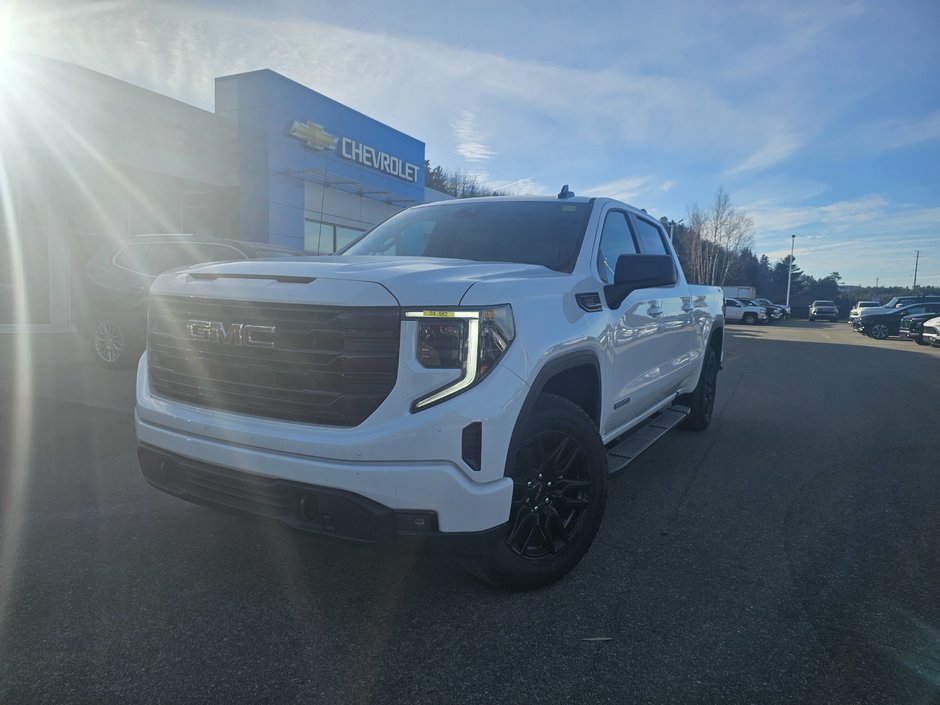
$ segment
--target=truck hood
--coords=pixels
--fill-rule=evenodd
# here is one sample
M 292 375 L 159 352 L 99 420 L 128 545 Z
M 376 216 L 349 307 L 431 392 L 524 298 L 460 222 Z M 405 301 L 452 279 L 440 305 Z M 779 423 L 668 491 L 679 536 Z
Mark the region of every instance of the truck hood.
M 199 265 L 162 274 L 153 284 L 152 294 L 189 295 L 250 300 L 374 306 L 397 305 L 407 307 L 458 305 L 471 287 L 482 282 L 503 283 L 520 279 L 547 278 L 567 276 L 539 265 L 416 257 L 341 256 L 323 256 L 265 260 L 250 260 Z

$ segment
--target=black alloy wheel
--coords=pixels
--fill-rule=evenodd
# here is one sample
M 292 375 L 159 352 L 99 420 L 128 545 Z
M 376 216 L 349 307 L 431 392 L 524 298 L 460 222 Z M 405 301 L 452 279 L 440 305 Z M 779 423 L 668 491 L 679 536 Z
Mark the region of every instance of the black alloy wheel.
M 690 407 L 690 413 L 682 423 L 681 428 L 688 430 L 700 431 L 706 429 L 710 423 L 713 414 L 717 393 L 717 376 L 719 369 L 718 356 L 713 348 L 707 347 L 699 380 L 695 389 L 692 393 L 678 398 L 677 402 Z
M 887 324 L 883 323 L 873 323 L 869 329 L 869 336 L 878 340 L 883 340 L 889 337 L 889 330 Z
M 590 474 L 586 466 L 586 455 L 575 439 L 563 431 L 550 431 L 531 438 L 520 451 L 513 478 L 513 497 L 506 541 L 512 551 L 523 558 L 536 559 L 557 553 L 567 545 L 584 520 L 591 490 Z
M 592 420 L 582 409 L 567 399 L 550 394 L 542 394 L 524 426 L 516 431 L 520 434 L 509 474 L 513 487 L 509 515 L 503 536 L 495 545 L 491 554 L 461 561 L 466 569 L 491 584 L 511 590 L 527 590 L 547 585 L 561 578 L 577 565 L 594 540 L 604 513 L 607 490 L 607 467 L 605 450 Z

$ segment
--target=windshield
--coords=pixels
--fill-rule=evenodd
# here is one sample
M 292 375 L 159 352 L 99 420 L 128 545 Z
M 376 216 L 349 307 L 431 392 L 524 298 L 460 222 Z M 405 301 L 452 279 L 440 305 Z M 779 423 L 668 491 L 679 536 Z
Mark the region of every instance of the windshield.
M 404 211 L 381 224 L 339 254 L 346 255 L 374 255 L 442 258 L 494 262 L 510 262 L 541 265 L 557 271 L 572 271 L 591 210 L 591 202 L 541 201 L 508 201 L 455 201 Z
M 817 301 L 813 304 L 818 307 L 833 307 L 836 305 L 831 301 Z

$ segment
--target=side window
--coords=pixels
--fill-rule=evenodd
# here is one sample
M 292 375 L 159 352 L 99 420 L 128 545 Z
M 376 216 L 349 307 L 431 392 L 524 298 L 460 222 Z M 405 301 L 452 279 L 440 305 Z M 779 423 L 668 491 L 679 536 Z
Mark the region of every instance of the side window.
M 619 211 L 610 211 L 605 218 L 598 255 L 597 267 L 601 280 L 608 284 L 613 282 L 618 258 L 623 254 L 638 254 L 637 245 L 632 235 L 625 212 Z
M 143 273 L 152 275 L 156 275 L 173 268 L 194 264 L 203 261 L 200 251 L 202 248 L 191 243 L 165 243 L 151 246 L 149 260 Z
M 137 244 L 130 244 L 122 248 L 115 256 L 113 261 L 116 266 L 138 273 L 148 273 L 148 255 L 151 245 Z
M 246 259 L 244 255 L 236 249 L 226 245 L 214 244 L 207 244 L 204 262 L 230 261 L 233 260 L 241 260 Z
M 660 229 L 652 223 L 641 218 L 635 218 L 637 235 L 639 242 L 641 251 L 645 254 L 655 255 L 662 254 L 667 254 L 667 252 Z

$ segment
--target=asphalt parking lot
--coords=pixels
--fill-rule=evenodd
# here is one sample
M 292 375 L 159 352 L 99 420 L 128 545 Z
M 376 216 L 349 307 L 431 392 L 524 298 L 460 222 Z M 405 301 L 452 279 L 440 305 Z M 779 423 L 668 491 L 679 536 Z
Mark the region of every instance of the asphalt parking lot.
M 176 500 L 146 486 L 137 467 L 132 419 L 133 373 L 107 373 L 79 355 L 33 354 L 29 370 L 15 369 L 9 351 L 0 364 L 0 703 L 270 702 L 275 703 L 940 703 L 940 384 L 940 351 L 900 340 L 876 341 L 854 334 L 845 323 L 792 321 L 772 326 L 730 326 L 715 418 L 707 433 L 671 433 L 612 481 L 606 518 L 594 547 L 574 573 L 553 586 L 532 593 L 508 594 L 478 583 L 446 559 L 416 558 L 312 540 Z

